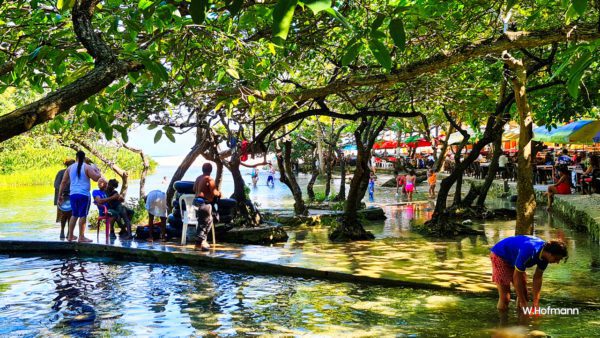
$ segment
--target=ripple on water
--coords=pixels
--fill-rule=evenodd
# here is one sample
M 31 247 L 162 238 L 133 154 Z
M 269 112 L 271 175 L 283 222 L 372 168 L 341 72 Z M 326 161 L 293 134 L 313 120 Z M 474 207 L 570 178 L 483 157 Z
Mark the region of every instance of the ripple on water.
M 111 261 L 106 259 L 83 259 L 21 258 L 1 257 L 0 265 L 0 336 L 179 336 L 202 335 L 234 336 L 243 335 L 296 335 L 315 334 L 323 336 L 357 335 L 370 336 L 408 335 L 484 335 L 498 325 L 494 300 L 483 298 L 463 298 L 453 295 L 406 289 L 377 287 L 282 277 L 261 276 L 205 270 L 191 267 Z M 585 336 L 598 330 L 597 313 L 588 311 L 574 321 L 567 318 L 539 319 L 530 326 L 550 333 L 573 332 Z M 509 322 L 515 323 L 517 318 L 510 318 Z

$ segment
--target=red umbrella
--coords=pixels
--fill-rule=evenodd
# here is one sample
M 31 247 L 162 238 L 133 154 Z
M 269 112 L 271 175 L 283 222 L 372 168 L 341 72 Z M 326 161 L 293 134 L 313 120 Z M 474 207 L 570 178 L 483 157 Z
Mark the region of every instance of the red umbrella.
M 426 138 L 422 138 L 414 142 L 409 143 L 406 145 L 410 148 L 414 148 L 430 146 L 433 144 L 425 139 Z
M 383 141 L 382 148 L 385 149 L 393 149 L 398 148 L 398 142 L 396 141 L 385 141 L 384 143 Z
M 373 149 L 383 149 L 382 146 L 384 142 L 385 141 L 378 141 L 380 142 L 376 142 L 373 147 Z

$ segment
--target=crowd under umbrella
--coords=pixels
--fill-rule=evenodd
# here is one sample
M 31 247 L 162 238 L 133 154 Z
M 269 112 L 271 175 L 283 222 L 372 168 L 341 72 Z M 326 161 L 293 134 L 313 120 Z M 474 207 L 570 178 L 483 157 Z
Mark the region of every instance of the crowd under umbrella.
M 408 138 L 404 141 L 404 143 L 408 148 L 412 148 L 427 147 L 432 145 L 432 143 L 426 139 L 418 135 L 415 135 Z
M 541 126 L 534 129 L 534 135 L 533 140 L 536 141 L 549 143 L 568 144 L 591 144 L 600 142 L 600 121 L 596 120 L 581 120 L 561 126 L 549 128 L 546 126 Z

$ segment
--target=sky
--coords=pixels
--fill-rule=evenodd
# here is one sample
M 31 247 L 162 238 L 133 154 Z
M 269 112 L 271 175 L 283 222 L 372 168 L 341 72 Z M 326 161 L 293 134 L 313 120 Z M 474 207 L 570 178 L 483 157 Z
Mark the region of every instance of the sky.
M 154 138 L 155 134 L 158 129 L 148 130 L 146 125 L 142 125 L 133 130 L 129 131 L 129 140 L 128 144 L 134 147 L 139 148 L 152 157 L 174 156 L 178 157 L 186 155 L 194 144 L 195 140 L 195 129 L 183 135 L 175 135 L 176 142 L 172 143 L 164 134 L 158 143 L 154 143 Z

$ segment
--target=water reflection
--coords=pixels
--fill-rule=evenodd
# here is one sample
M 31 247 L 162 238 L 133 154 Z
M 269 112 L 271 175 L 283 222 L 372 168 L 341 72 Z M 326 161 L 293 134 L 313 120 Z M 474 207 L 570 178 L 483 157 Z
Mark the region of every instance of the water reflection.
M 0 335 L 13 336 L 182 336 L 197 335 L 220 336 L 258 335 L 383 336 L 487 336 L 503 324 L 511 329 L 520 324 L 523 331 L 540 330 L 552 335 L 561 334 L 590 337 L 598 330 L 597 311 L 584 311 L 575 321 L 568 317 L 534 318 L 524 322 L 511 312 L 503 319 L 498 318 L 494 299 L 458 296 L 453 294 L 397 288 L 388 288 L 281 277 L 258 276 L 209 271 L 184 267 L 95 260 L 22 258 L 2 257 L 0 261 L 0 310 Z

